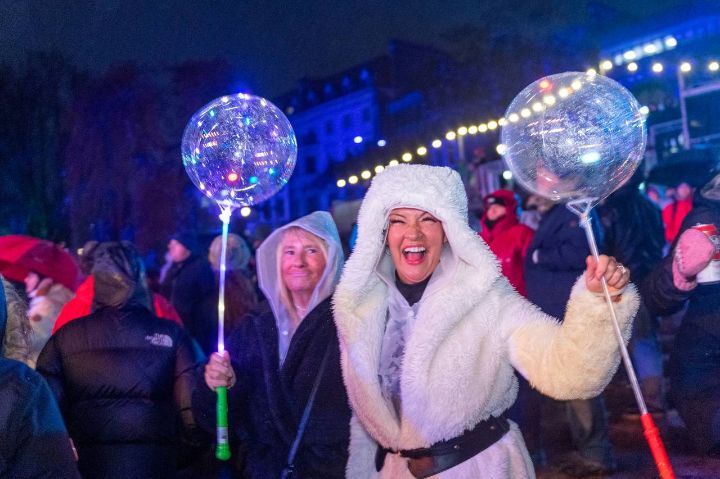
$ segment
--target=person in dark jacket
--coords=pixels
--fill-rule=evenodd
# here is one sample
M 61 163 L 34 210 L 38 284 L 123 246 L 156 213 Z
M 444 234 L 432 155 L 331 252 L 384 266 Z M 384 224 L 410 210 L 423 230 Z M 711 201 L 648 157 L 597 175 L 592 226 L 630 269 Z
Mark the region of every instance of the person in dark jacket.
M 151 313 L 150 296 L 145 283 L 143 265 L 136 251 L 129 243 L 107 242 L 97 247 L 93 269 L 95 288 L 92 314 L 72 321 L 53 335 L 42 352 L 38 361 L 38 370 L 47 380 L 58 402 L 78 451 L 80 470 L 84 478 L 171 478 L 175 476 L 177 450 L 181 432 L 188 440 L 196 440 L 200 431 L 196 428 L 191 409 L 191 398 L 204 357 L 197 347 L 180 326 L 171 321 L 159 319 Z M 177 423 L 182 423 L 182 430 L 178 431 Z
M 525 279 L 529 300 L 539 306 L 543 312 L 556 317 L 563 317 L 573 285 L 584 269 L 590 251 L 586 237 L 578 216 L 566 208 L 565 204 L 554 204 L 542 215 L 538 228 L 528 249 L 525 261 Z M 569 424 L 575 450 L 560 462 L 560 469 L 568 474 L 580 476 L 611 472 L 615 467 L 615 459 L 610 441 L 606 409 L 601 395 L 590 399 L 581 399 L 562 402 Z M 532 434 L 540 435 L 540 414 L 526 414 L 528 427 L 528 437 Z M 598 245 L 602 249 L 603 235 L 596 215 L 593 211 L 590 216 Z M 537 405 L 538 401 L 533 390 L 529 390 L 527 403 Z M 529 437 L 530 442 L 540 446 L 540 439 Z M 535 455 L 542 461 L 542 450 Z
M 643 169 L 639 168 L 627 183 L 611 195 L 597 208 L 603 228 L 606 254 L 614 256 L 632 271 L 632 281 L 640 285 L 656 265 L 662 260 L 664 244 L 664 228 L 659 208 L 638 189 L 644 178 Z M 663 365 L 662 353 L 657 334 L 657 317 L 650 314 L 642 302 L 634 323 L 634 330 L 630 342 L 630 348 L 635 368 L 646 404 L 652 411 L 663 411 Z
M 211 389 L 221 386 L 228 387 L 229 416 L 230 428 L 247 447 L 244 476 L 252 479 L 277 478 L 288 464 L 289 452 L 298 432 L 298 428 L 315 382 L 319 378 L 317 393 L 294 463 L 295 477 L 309 479 L 344 478 L 348 454 L 350 411 L 340 368 L 339 346 L 330 301 L 343 265 L 343 250 L 335 224 L 328 212 L 315 212 L 277 230 L 258 248 L 257 257 L 259 283 L 267 299 L 257 312 L 246 317 L 227 342 L 225 355 L 213 354 L 205 370 L 205 386 L 197 388 L 193 401 L 193 407 L 201 424 L 212 430 L 215 426 L 215 395 Z
M 541 221 L 528 248 L 525 259 L 524 272 L 528 298 L 545 312 L 555 317 L 563 317 L 572 286 L 585 268 L 585 259 L 590 253 L 585 233 L 579 223 L 579 218 L 562 204 L 554 204 L 542 213 Z M 601 243 L 602 236 L 598 224 L 597 216 L 593 212 L 591 216 L 597 240 Z
M 211 354 L 217 347 L 217 292 L 215 279 L 206 255 L 202 254 L 197 240 L 193 234 L 188 232 L 183 232 L 174 235 L 168 244 L 168 253 L 172 263 L 161 284 L 161 293 L 164 297 L 168 298 L 177 311 L 187 331 L 200 345 L 206 356 Z
M 29 358 L 30 346 L 27 334 L 30 330 L 24 305 L 15 291 L 0 275 L 0 477 L 18 479 L 80 479 L 70 440 L 56 402 L 45 380 L 28 366 L 8 357 Z
M 697 275 L 709 265 L 713 256 L 720 252 L 720 246 L 703 233 L 692 228 L 696 224 L 710 224 L 720 227 L 720 174 L 716 174 L 700 191 L 696 191 L 693 201 L 693 207 L 683 221 L 678 238 L 670 254 L 654 269 L 642 286 L 648 308 L 655 314 L 663 315 L 678 312 L 687 301 L 687 309 L 674 342 L 669 368 L 670 396 L 688 429 L 690 438 L 699 452 L 716 456 L 720 455 L 720 282 L 699 283 Z

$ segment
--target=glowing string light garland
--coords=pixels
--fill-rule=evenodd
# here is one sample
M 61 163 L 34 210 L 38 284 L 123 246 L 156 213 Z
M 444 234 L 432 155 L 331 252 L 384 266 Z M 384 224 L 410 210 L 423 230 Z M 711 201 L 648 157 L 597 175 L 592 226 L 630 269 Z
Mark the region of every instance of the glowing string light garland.
M 463 125 L 454 130 L 447 131 L 443 138 L 449 142 L 453 142 L 466 135 L 485 134 L 492 132 L 509 122 L 516 122 L 542 112 L 547 108 L 551 108 L 557 101 L 561 101 L 583 86 L 578 82 L 560 89 L 554 94 L 549 94 L 553 86 L 549 83 L 543 87 L 549 92 L 541 100 L 533 104 L 531 108 L 525 108 L 519 112 L 510 114 L 508 118 L 500 117 L 480 124 L 467 126 Z M 615 65 L 625 65 L 626 71 L 636 75 L 640 70 L 637 60 L 644 58 L 675 48 L 677 41 L 674 37 L 667 37 L 662 40 L 665 49 L 658 47 L 660 40 L 644 45 L 639 53 L 638 48 L 630 50 L 620 59 L 616 57 L 614 62 L 608 59 L 604 59 L 599 62 L 598 69 L 590 68 L 585 71 L 589 75 L 598 75 L 598 70 L 603 73 L 611 71 Z M 343 178 L 337 179 L 336 186 L 342 188 L 360 183 L 360 179 L 369 180 L 373 174 L 368 175 L 369 171 L 365 170 L 363 175 L 354 174 L 348 176 L 347 180 Z M 416 148 L 417 157 L 427 156 L 430 147 L 438 150 L 443 144 L 442 140 L 435 138 L 426 145 L 421 145 Z M 677 65 L 678 70 L 685 74 L 692 72 L 697 63 L 684 60 Z M 655 75 L 667 71 L 667 66 L 659 61 L 653 61 L 649 68 Z M 706 70 L 711 73 L 720 73 L 720 62 L 712 60 L 706 63 Z M 382 173 L 385 168 L 399 164 L 398 159 L 392 159 L 385 165 L 379 164 L 374 169 L 376 175 Z M 401 156 L 402 162 L 412 162 L 413 154 L 406 151 Z M 645 105 L 640 111 L 646 115 L 650 113 L 649 108 Z M 496 149 L 501 152 L 504 145 L 498 145 Z

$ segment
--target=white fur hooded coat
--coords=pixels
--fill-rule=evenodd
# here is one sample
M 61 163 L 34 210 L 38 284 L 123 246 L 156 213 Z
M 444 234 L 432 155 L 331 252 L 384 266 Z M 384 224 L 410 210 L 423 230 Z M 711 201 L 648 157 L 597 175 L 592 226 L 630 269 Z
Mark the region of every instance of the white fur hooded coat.
M 380 474 L 374 469 L 377 445 L 396 450 L 427 447 L 436 442 L 454 438 L 491 415 L 499 415 L 514 403 L 517 393 L 516 369 L 540 391 L 557 399 L 589 398 L 601 393 L 619 364 L 619 353 L 605 301 L 586 290 L 582 276 L 574 286 L 563 323 L 547 315 L 515 292 L 501 273 L 496 259 L 481 238 L 468 227 L 466 194 L 458 173 L 448 168 L 417 165 L 400 165 L 387 170 L 375 178 L 361 206 L 358 222 L 358 237 L 354 252 L 348 260 L 333 299 L 340 344 L 343 375 L 353 411 L 347 478 L 352 479 L 378 478 L 412 479 L 404 458 L 389 453 Z M 378 377 L 379 362 L 388 309 L 388 288 L 376 271 L 392 258 L 384 253 L 385 232 L 389 211 L 400 206 L 421 209 L 441 220 L 456 266 L 448 270 L 442 287 L 422 297 L 414 324 L 407 335 L 401 375 L 402 415 L 398 418 L 392 405 L 383 398 Z M 533 467 L 517 425 L 511 424 L 511 429 L 503 438 L 471 459 L 433 477 L 445 479 L 486 478 L 501 479 L 534 478 Z M 632 320 L 639 303 L 634 286 L 629 285 L 615 307 L 626 342 L 629 337 Z

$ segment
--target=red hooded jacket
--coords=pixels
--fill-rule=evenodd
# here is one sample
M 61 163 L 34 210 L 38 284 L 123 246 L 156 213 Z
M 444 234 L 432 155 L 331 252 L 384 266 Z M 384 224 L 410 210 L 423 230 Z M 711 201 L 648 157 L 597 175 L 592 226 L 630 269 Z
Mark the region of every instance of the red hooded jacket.
M 500 199 L 506 208 L 506 213 L 494 223 L 492 228 L 488 227 L 487 208 L 481 219 L 482 228 L 480 235 L 496 256 L 501 265 L 502 272 L 517 291 L 524 296 L 527 294 L 523 274 L 523 265 L 527 250 L 531 242 L 534 232 L 531 228 L 519 222 L 517 214 L 517 202 L 514 192 L 502 189 L 496 191 L 485 197 L 484 202 L 488 206 L 488 199 L 492 197 Z
M 672 243 L 675 239 L 679 232 L 684 219 L 693 207 L 692 195 L 684 200 L 678 200 L 664 207 L 662 213 L 663 222 L 665 226 L 665 237 L 668 243 Z
M 94 295 L 94 282 L 91 274 L 81 284 L 75 293 L 75 297 L 65 304 L 58 317 L 53 327 L 51 334 L 53 334 L 64 325 L 75 319 L 91 314 L 92 303 Z M 175 308 L 161 295 L 153 293 L 153 307 L 155 315 L 163 319 L 174 321 L 182 327 L 183 324 Z

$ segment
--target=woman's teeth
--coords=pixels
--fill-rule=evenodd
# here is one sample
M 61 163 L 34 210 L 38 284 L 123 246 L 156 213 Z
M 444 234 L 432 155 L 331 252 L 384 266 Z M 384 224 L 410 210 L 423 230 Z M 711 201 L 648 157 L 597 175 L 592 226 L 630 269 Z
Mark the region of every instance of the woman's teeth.
M 426 247 L 415 246 L 413 247 L 408 247 L 403 249 L 403 255 L 407 261 L 413 263 L 422 261 L 426 253 Z

